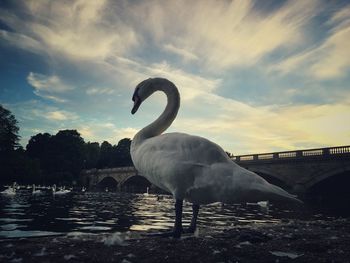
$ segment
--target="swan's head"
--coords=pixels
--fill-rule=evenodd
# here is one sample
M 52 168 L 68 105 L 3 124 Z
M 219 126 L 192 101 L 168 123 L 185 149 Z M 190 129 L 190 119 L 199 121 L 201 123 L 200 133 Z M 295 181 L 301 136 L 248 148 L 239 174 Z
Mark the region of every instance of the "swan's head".
M 143 81 L 136 86 L 132 99 L 134 103 L 134 105 L 131 112 L 132 114 L 136 113 L 138 109 L 142 102 L 146 100 L 149 96 L 157 90 L 159 90 L 162 85 L 166 84 L 165 82 L 171 83 L 171 82 L 165 79 L 159 78 L 150 78 Z

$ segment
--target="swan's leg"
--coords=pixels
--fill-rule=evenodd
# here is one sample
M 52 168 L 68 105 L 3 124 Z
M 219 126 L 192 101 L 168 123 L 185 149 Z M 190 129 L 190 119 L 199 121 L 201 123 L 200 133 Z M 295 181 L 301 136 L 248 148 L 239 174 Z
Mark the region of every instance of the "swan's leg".
M 175 238 L 179 238 L 180 237 L 183 230 L 182 227 L 182 216 L 183 204 L 183 200 L 177 199 L 175 205 L 175 216 L 176 214 L 175 221 L 173 235 Z
M 169 237 L 180 238 L 183 231 L 182 226 L 182 216 L 183 200 L 181 200 L 177 199 L 175 205 L 175 222 L 173 231 L 168 232 L 156 233 L 147 234 L 147 236 L 152 236 Z
M 200 206 L 196 204 L 194 204 L 193 203 L 192 208 L 193 213 L 190 226 L 186 231 L 188 233 L 194 233 L 196 229 L 198 213 L 199 213 L 199 208 Z

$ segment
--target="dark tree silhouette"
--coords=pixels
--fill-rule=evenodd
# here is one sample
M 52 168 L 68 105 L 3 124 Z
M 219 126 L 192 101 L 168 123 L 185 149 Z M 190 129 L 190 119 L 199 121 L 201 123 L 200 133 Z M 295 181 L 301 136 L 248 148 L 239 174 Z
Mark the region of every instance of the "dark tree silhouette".
M 20 137 L 18 134 L 19 130 L 18 123 L 14 115 L 8 110 L 4 108 L 0 104 L 0 153 L 6 154 L 14 150 L 19 146 L 18 142 L 19 142 Z
M 20 182 L 30 182 L 33 178 L 37 178 L 41 175 L 40 171 L 40 167 L 38 162 L 29 158 L 23 148 L 18 144 L 20 137 L 18 134 L 19 130 L 18 123 L 14 115 L 8 110 L 4 108 L 0 104 L 0 165 L 1 171 L 0 182 L 5 183 L 10 183 L 15 181 Z
M 97 167 L 100 156 L 100 147 L 98 142 L 89 142 L 85 144 L 84 149 L 85 155 L 84 164 L 84 168 L 87 169 L 95 168 Z
M 100 158 L 99 159 L 97 168 L 106 168 L 111 167 L 112 160 L 113 156 L 113 147 L 109 142 L 105 141 L 101 144 L 100 154 Z
M 115 147 L 114 160 L 115 160 L 113 164 L 113 165 L 117 167 L 122 166 L 133 166 L 130 154 L 130 148 L 131 140 L 128 138 L 124 138 L 117 143 L 119 144 Z

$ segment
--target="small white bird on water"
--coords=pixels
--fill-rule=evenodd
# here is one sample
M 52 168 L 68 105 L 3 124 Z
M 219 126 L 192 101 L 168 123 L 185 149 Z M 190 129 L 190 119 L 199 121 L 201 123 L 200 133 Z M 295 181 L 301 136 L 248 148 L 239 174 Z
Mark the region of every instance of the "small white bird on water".
M 34 185 L 33 183 L 32 190 L 32 194 L 35 195 L 40 195 L 44 193 L 40 190 L 36 189 L 35 183 Z
M 15 181 L 12 186 L 8 186 L 7 189 L 3 190 L 5 191 L 0 192 L 1 194 L 9 196 L 12 196 L 16 194 L 17 187 L 17 183 Z
M 302 202 L 292 195 L 277 186 L 271 184 L 258 175 L 241 167 L 232 161 L 220 146 L 202 137 L 179 133 L 172 133 L 162 134 L 173 122 L 177 114 L 180 104 L 180 95 L 175 85 L 167 79 L 159 78 L 151 78 L 143 81 L 136 86 L 132 99 L 134 103 L 131 113 L 136 113 L 141 103 L 156 91 L 163 91 L 167 97 L 167 105 L 162 114 L 153 122 L 138 132 L 132 140 L 130 151 L 135 168 L 152 183 L 162 189 L 171 193 L 176 200 L 175 207 L 176 215 L 174 229 L 171 233 L 164 234 L 180 237 L 183 232 L 182 223 L 182 213 L 183 199 L 187 200 L 193 204 L 193 214 L 190 226 L 186 232 L 194 232 L 196 228 L 196 223 L 200 205 L 216 202 L 232 203 L 245 202 L 257 202 L 262 200 Z

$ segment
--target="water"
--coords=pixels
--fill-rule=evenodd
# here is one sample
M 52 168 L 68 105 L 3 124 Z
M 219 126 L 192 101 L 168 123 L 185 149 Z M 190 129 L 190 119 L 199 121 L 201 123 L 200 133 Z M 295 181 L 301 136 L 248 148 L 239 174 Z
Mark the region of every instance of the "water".
M 153 232 L 172 229 L 174 218 L 174 202 L 171 196 L 160 196 L 153 195 L 104 192 L 103 193 L 89 192 L 53 196 L 49 191 L 34 197 L 29 190 L 20 190 L 13 196 L 0 195 L 0 238 L 30 237 L 54 235 L 62 235 L 72 233 L 108 233 L 132 231 Z M 221 231 L 225 229 L 243 225 L 274 224 L 290 219 L 315 220 L 331 220 L 335 217 L 316 212 L 305 212 L 305 208 L 297 208 L 291 209 L 271 205 L 267 208 L 255 204 L 233 205 L 224 205 L 216 203 L 201 207 L 198 222 L 198 228 L 202 231 Z M 189 225 L 192 213 L 191 204 L 184 202 L 183 221 L 184 226 Z

